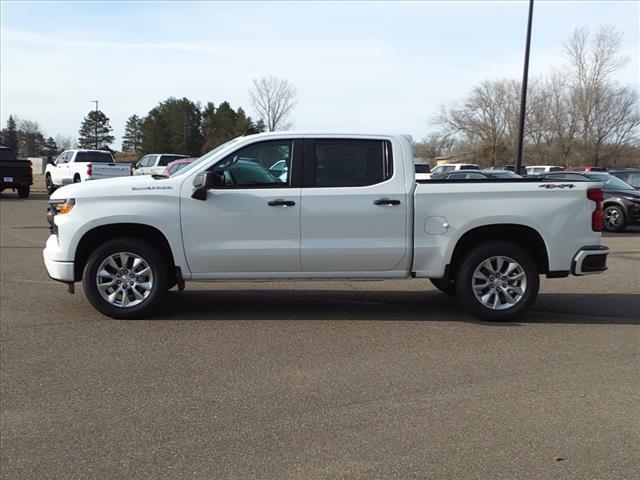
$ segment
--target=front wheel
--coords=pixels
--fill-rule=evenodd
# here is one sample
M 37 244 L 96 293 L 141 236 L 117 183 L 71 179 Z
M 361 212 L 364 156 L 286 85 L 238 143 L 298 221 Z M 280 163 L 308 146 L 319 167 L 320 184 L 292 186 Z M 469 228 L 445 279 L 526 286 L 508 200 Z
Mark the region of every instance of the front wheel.
M 491 321 L 512 321 L 527 312 L 537 297 L 539 286 L 539 274 L 537 266 L 529 254 L 519 247 L 511 243 L 494 241 L 482 244 L 470 251 L 460 266 L 456 278 L 456 290 L 458 298 L 465 308 L 484 320 Z
M 83 276 L 83 286 L 88 299 L 97 310 L 110 317 L 118 319 L 130 319 L 147 317 L 153 313 L 160 303 L 168 288 L 169 282 L 169 268 L 160 250 L 149 243 L 136 238 L 121 238 L 107 242 L 94 251 L 85 265 Z
M 625 230 L 626 226 L 626 221 L 624 213 L 621 207 L 613 205 L 604 208 L 604 227 L 606 231 L 615 232 L 621 232 Z
M 18 197 L 21 198 L 28 198 L 28 197 L 30 193 L 30 186 L 26 185 L 27 186 L 21 186 L 17 188 Z
M 56 189 L 56 188 L 53 183 L 50 175 L 48 173 L 45 178 L 46 190 L 49 195 L 51 195 Z

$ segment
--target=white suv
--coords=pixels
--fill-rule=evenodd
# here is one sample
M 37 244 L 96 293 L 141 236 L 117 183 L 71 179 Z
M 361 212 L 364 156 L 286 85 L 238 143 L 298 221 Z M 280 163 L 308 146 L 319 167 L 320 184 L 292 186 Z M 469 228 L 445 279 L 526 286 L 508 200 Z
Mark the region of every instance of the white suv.
M 162 175 L 164 172 L 167 165 L 176 160 L 190 157 L 188 155 L 174 154 L 149 154 L 144 156 L 135 164 L 134 171 L 134 175 L 146 175 L 153 174 Z

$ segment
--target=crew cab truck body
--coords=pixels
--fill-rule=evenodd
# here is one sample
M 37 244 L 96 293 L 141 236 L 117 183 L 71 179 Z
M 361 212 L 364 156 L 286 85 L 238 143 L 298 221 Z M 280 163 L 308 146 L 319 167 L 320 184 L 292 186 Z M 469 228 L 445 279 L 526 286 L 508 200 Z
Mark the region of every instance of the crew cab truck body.
M 20 160 L 16 158 L 15 154 L 11 148 L 0 146 L 0 192 L 6 189 L 16 190 L 19 198 L 28 198 L 30 191 L 30 187 L 33 183 L 32 168 L 32 163 L 28 160 Z
M 131 176 L 131 165 L 124 163 L 120 164 L 116 163 L 111 153 L 104 150 L 76 149 L 64 151 L 60 154 L 55 161 L 47 165 L 45 172 L 45 182 L 48 193 L 52 193 L 55 189 L 67 184 L 76 183 L 92 180 L 126 176 Z
M 43 253 L 49 276 L 70 285 L 81 280 L 88 299 L 100 312 L 115 318 L 133 318 L 150 315 L 170 287 L 184 288 L 184 280 L 338 279 L 430 278 L 441 290 L 457 294 L 464 306 L 482 318 L 499 321 L 515 319 L 529 308 L 537 296 L 540 273 L 553 278 L 605 271 L 607 248 L 600 245 L 602 222 L 600 183 L 556 184 L 524 180 L 428 181 L 416 182 L 410 138 L 399 135 L 362 135 L 291 133 L 261 134 L 238 138 L 224 144 L 169 178 L 138 176 L 63 187 L 51 197 L 48 217 L 52 231 Z M 286 174 L 276 178 L 268 168 L 282 159 L 288 164 Z

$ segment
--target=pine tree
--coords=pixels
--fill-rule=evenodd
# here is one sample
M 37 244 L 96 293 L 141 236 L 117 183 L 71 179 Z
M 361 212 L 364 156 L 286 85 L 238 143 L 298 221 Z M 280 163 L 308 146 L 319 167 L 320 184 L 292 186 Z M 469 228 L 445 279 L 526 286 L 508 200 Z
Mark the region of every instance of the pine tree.
M 12 149 L 16 155 L 18 155 L 19 147 L 18 132 L 15 120 L 14 121 L 13 116 L 10 115 L 7 122 L 6 128 L 2 132 L 2 141 L 3 145 Z
M 111 135 L 112 129 L 109 123 L 109 118 L 104 115 L 100 110 L 92 110 L 83 120 L 79 133 L 78 145 L 82 148 L 99 148 L 107 146 L 114 142 L 114 137 Z
M 59 150 L 59 149 L 55 141 L 52 137 L 48 137 L 45 141 L 43 145 L 43 147 L 42 154 L 46 156 L 54 156 L 58 154 Z
M 125 132 L 123 138 L 122 147 L 123 151 L 127 152 L 142 153 L 143 137 L 143 125 L 144 119 L 142 119 L 136 115 L 133 115 L 128 118 L 125 128 Z
M 148 153 L 178 153 L 198 156 L 202 147 L 201 114 L 199 105 L 186 98 L 178 99 L 171 97 L 160 104 L 150 111 L 143 123 L 142 150 Z

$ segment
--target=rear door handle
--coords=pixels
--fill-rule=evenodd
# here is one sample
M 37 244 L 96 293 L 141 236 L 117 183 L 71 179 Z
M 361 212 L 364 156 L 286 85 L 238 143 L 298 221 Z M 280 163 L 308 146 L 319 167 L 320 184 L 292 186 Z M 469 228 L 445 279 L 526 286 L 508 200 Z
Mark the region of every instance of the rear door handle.
M 295 201 L 286 200 L 282 199 L 275 199 L 277 200 L 272 200 L 268 202 L 269 207 L 270 206 L 279 206 L 286 207 L 295 206 Z
M 386 198 L 382 198 L 374 201 L 374 205 L 383 206 L 385 205 L 388 206 L 400 205 L 400 200 Z

